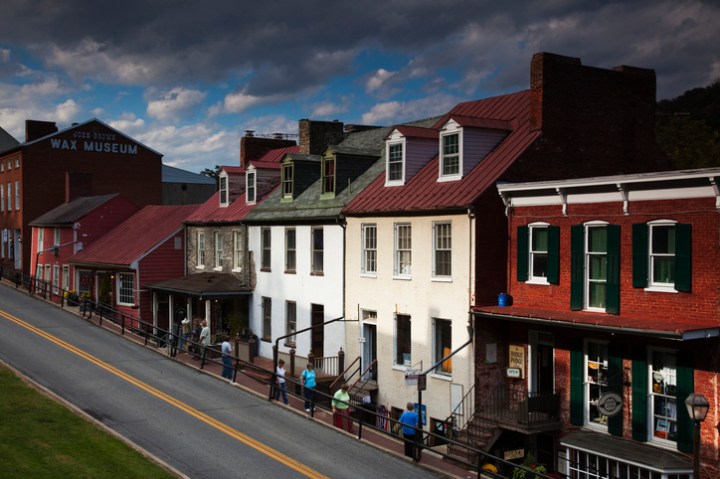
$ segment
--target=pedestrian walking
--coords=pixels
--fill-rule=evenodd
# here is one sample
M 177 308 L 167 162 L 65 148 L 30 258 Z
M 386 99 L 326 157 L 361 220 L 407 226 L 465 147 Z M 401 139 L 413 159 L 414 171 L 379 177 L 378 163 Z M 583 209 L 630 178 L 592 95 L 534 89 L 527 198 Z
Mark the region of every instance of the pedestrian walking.
M 206 319 L 201 322 L 202 329 L 200 333 L 201 354 L 204 359 L 207 347 L 209 347 L 211 343 L 210 334 L 210 329 L 208 325 Z
M 279 400 L 281 395 L 283 400 L 284 404 L 288 405 L 287 392 L 287 386 L 285 374 L 284 364 L 285 364 L 284 360 L 280 359 L 276 368 L 276 377 L 275 400 Z
M 227 335 L 225 335 L 221 347 L 223 367 L 222 373 L 222 377 L 232 380 L 232 359 L 231 354 L 233 350 L 232 346 L 230 342 L 230 337 Z
M 198 359 L 198 355 L 200 351 L 199 346 L 200 340 L 200 336 L 202 331 L 202 327 L 198 319 L 193 320 L 192 337 L 192 351 L 194 355 L 193 359 Z
M 191 336 L 191 332 L 192 328 L 190 319 L 186 316 L 181 322 L 181 338 L 180 343 L 178 348 L 181 352 L 188 348 L 189 344 L 188 342 Z
M 350 416 L 350 409 L 349 400 L 350 402 L 349 385 L 345 382 L 339 390 L 335 392 L 332 401 L 333 420 L 336 427 L 346 430 L 351 433 L 353 432 L 353 427 L 352 420 Z
M 399 419 L 399 422 L 401 426 L 401 431 L 405 442 L 404 445 L 404 451 L 405 455 L 417 461 L 416 450 L 416 438 L 417 428 L 419 424 L 419 419 L 417 414 L 414 410 L 414 405 L 412 402 L 408 402 L 406 406 L 406 411 L 402 413 Z
M 309 361 L 305 370 L 301 374 L 300 380 L 303 387 L 303 393 L 305 400 L 305 412 L 310 416 L 314 411 L 314 406 L 316 393 L 315 389 L 316 385 L 316 373 L 314 369 L 314 365 Z

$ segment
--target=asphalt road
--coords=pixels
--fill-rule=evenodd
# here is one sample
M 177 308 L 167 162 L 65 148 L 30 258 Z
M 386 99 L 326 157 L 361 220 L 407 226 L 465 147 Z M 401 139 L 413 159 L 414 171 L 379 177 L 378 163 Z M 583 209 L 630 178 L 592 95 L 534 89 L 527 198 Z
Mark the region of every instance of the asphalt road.
M 248 478 L 393 478 L 434 478 L 438 476 L 391 454 L 386 453 L 231 385 L 224 381 L 189 368 L 73 315 L 4 284 L 0 284 L 0 359 L 188 477 L 201 479 Z

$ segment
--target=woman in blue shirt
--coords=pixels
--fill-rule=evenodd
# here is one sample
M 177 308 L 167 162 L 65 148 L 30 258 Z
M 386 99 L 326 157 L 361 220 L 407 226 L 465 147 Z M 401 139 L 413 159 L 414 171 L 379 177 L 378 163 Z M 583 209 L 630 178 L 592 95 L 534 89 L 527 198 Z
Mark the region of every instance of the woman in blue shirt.
M 301 383 L 303 387 L 303 392 L 305 399 L 305 412 L 310 415 L 314 410 L 316 379 L 316 374 L 314 370 L 314 366 L 312 363 L 308 362 L 306 369 L 301 373 Z

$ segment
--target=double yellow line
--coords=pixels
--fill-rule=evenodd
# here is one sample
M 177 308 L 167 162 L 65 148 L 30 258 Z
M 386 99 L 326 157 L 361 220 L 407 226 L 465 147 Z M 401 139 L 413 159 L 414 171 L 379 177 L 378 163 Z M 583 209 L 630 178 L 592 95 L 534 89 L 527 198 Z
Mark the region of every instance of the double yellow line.
M 160 399 L 248 446 L 281 463 L 307 477 L 320 479 L 328 477 L 294 459 L 226 425 L 214 418 L 167 394 L 133 377 L 101 360 L 66 342 L 0 309 L 0 316 L 28 330 L 65 349 L 134 385 L 144 391 Z

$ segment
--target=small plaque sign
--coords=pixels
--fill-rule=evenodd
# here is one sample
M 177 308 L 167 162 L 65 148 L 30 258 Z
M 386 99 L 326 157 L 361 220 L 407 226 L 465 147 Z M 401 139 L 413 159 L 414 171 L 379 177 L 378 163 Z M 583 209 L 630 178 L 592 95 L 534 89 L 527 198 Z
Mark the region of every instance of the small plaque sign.
M 506 376 L 510 378 L 521 378 L 521 370 L 517 368 L 507 368 L 506 372 Z

